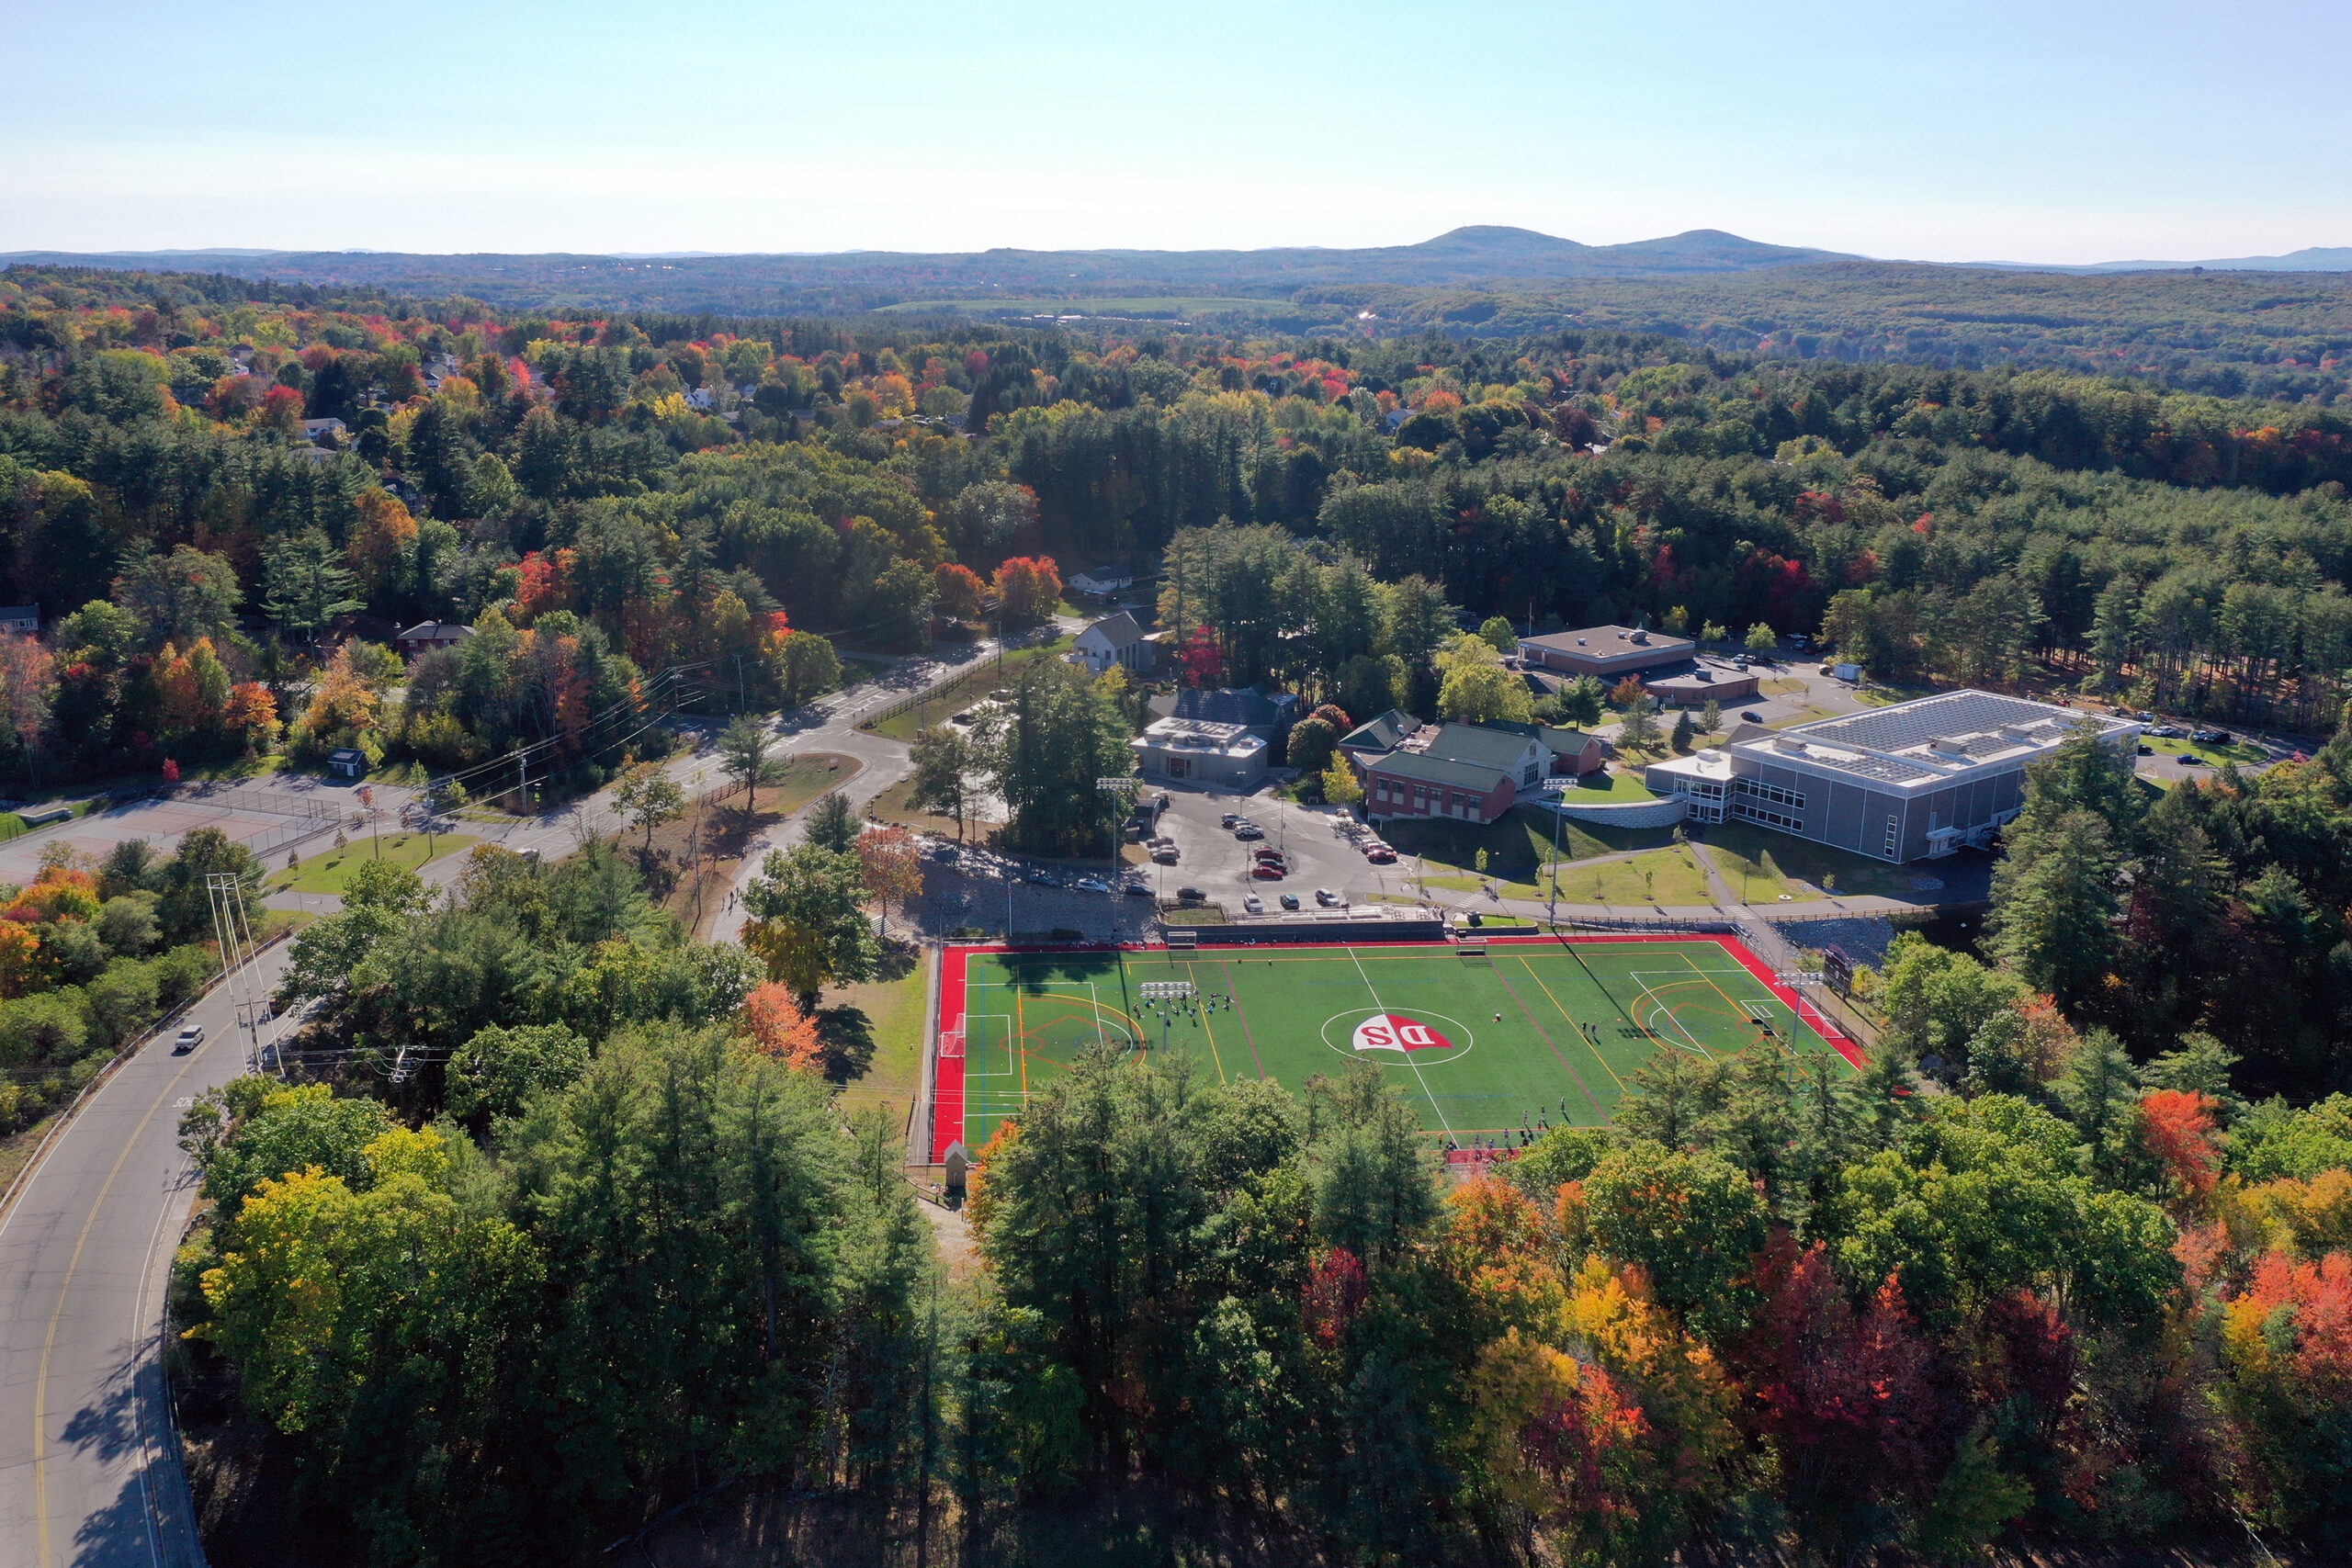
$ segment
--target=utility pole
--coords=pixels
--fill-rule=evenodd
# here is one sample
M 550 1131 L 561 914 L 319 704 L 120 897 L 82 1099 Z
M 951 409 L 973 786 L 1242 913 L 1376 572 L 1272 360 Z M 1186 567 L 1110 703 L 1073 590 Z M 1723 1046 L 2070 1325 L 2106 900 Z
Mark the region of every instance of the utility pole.
M 262 1069 L 258 1011 L 260 1005 L 254 997 L 252 966 L 257 953 L 244 902 L 243 878 L 235 874 L 207 874 L 206 885 L 223 965 L 222 972 L 241 1021 L 248 1032 L 248 1062 L 255 1072 Z M 282 1059 L 277 1064 L 282 1077 Z

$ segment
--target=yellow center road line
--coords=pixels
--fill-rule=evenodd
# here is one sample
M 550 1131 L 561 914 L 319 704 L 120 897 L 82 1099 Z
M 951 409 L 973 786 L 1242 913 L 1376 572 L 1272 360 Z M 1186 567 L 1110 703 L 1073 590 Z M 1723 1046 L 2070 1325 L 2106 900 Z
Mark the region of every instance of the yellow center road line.
M 166 1085 L 130 1134 L 91 1206 L 59 1287 L 57 1303 L 48 1325 L 36 1381 L 33 1453 L 39 1562 L 45 1568 L 51 1562 L 49 1514 L 46 1496 L 46 1394 L 56 1337 L 78 1263 L 103 1205 L 126 1162 L 157 1111 L 162 1108 L 198 1060 L 193 1054 Z

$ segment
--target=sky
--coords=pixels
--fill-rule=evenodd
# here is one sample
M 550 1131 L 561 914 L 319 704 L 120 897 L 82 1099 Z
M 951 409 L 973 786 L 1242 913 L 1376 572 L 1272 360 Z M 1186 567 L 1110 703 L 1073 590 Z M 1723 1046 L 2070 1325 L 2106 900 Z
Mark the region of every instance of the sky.
M 1199 1 L 1182 6 L 1016 0 L 989 4 L 479 0 L 317 11 L 238 0 L 88 0 L 9 9 L 9 111 L 0 124 L 0 251 L 235 247 L 457 253 L 1197 248 L 1409 243 L 1466 223 L 1510 224 L 1600 244 L 1713 227 L 1771 242 L 1928 261 L 2204 259 L 2352 243 L 2352 96 L 2342 89 L 2352 34 L 2348 0 L 1969 0 L 1426 4 Z

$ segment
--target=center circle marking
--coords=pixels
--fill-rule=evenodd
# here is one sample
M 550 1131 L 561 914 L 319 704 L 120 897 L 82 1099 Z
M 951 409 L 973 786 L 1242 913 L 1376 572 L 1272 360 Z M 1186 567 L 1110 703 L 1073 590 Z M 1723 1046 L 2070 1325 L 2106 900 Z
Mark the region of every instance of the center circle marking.
M 1349 1060 L 1382 1061 L 1391 1054 L 1384 1052 L 1358 1053 L 1350 1044 L 1334 1043 L 1329 1035 L 1333 1024 L 1348 1020 L 1348 1032 L 1351 1035 L 1356 1021 L 1369 1017 L 1399 1014 L 1451 1026 L 1448 1038 L 1453 1048 L 1449 1054 L 1434 1055 L 1425 1052 L 1398 1052 L 1406 1064 L 1421 1066 L 1448 1065 L 1466 1055 L 1475 1044 L 1475 1032 L 1457 1019 L 1424 1009 L 1408 1007 L 1390 1008 L 1371 1007 L 1342 1010 L 1326 1020 L 1319 1032 L 1324 1044 Z

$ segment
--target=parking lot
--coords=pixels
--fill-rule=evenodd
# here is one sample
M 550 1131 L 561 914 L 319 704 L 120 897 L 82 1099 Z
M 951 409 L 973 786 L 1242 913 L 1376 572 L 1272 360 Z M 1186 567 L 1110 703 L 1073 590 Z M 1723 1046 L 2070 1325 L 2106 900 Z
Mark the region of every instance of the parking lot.
M 1255 895 L 1269 913 L 1280 912 L 1282 895 L 1294 895 L 1305 909 L 1316 908 L 1316 889 L 1329 888 L 1342 899 L 1363 901 L 1373 892 L 1404 893 L 1406 863 L 1371 864 L 1340 828 L 1347 814 L 1328 807 L 1299 807 L 1263 789 L 1251 796 L 1181 788 L 1163 789 L 1170 803 L 1159 819 L 1158 833 L 1176 845 L 1174 863 L 1148 863 L 1114 876 L 1107 863 L 1042 862 L 951 840 L 932 840 L 926 855 L 922 924 L 939 933 L 965 927 L 1030 933 L 1075 929 L 1092 940 L 1141 941 L 1153 931 L 1159 906 L 1178 904 L 1181 889 L 1193 888 L 1233 919 L 1249 913 L 1245 900 Z M 1253 877 L 1252 850 L 1280 849 L 1287 862 L 1287 874 L 1277 880 Z M 1242 814 L 1262 827 L 1264 838 L 1247 841 L 1221 824 L 1226 813 Z M 1149 888 L 1150 897 L 1130 895 L 1122 889 L 1131 882 Z

